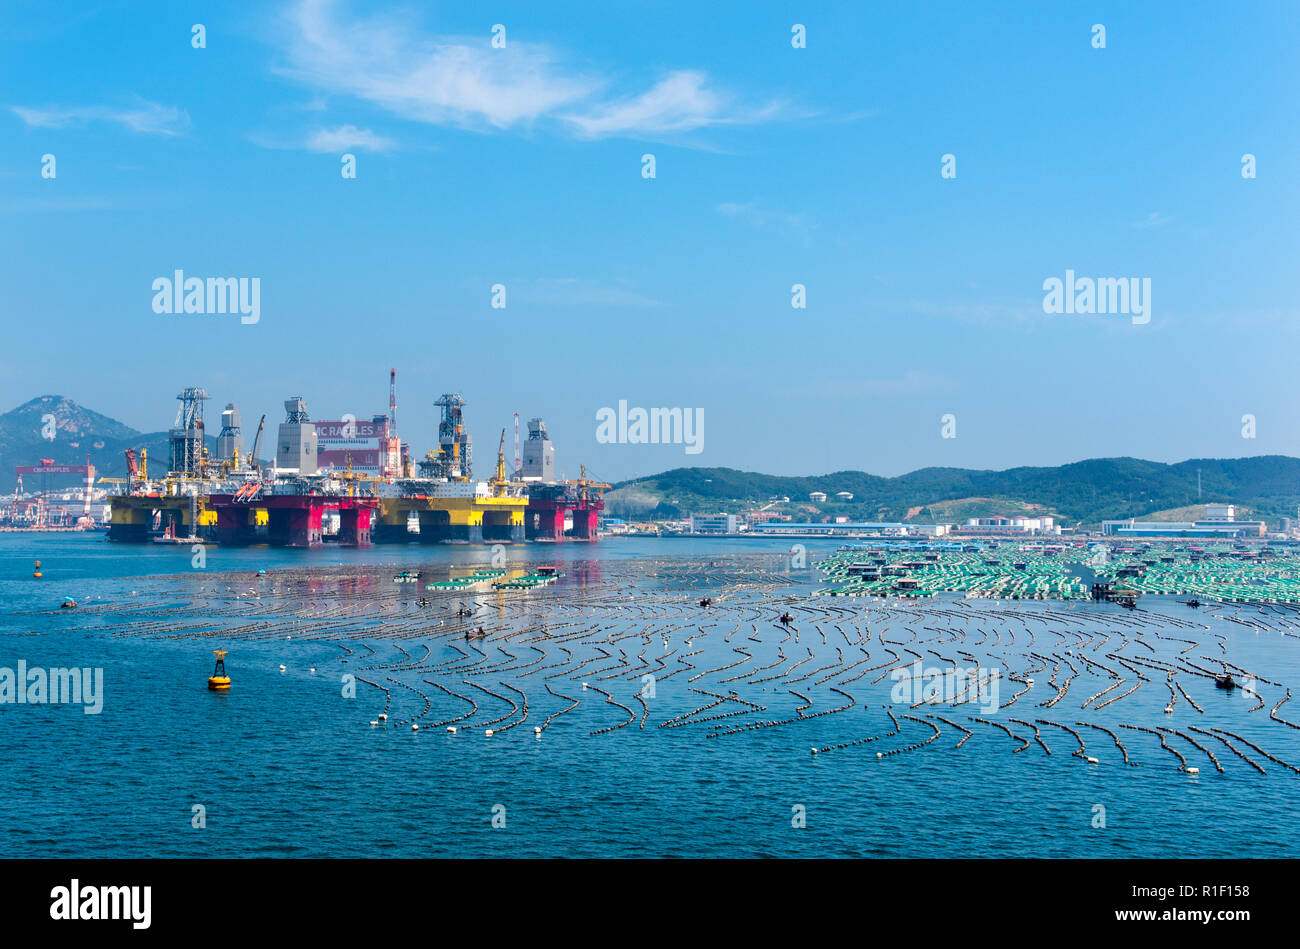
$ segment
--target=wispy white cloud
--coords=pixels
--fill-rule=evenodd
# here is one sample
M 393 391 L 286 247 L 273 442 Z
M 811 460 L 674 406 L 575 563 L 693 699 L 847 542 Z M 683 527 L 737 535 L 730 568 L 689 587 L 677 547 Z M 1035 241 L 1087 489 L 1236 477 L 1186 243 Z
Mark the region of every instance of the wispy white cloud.
M 366 100 L 404 118 L 430 123 L 504 128 L 531 120 L 590 95 L 598 84 L 593 80 L 562 74 L 554 64 L 551 52 L 542 46 L 509 39 L 505 49 L 492 49 L 487 32 L 478 38 L 424 35 L 413 29 L 408 16 L 342 22 L 337 17 L 333 0 L 302 0 L 287 13 L 290 31 L 283 73 L 320 90 Z
M 759 122 L 779 114 L 778 104 L 749 109 L 735 105 L 729 96 L 711 87 L 707 75 L 695 70 L 672 71 L 642 93 L 610 96 L 611 79 L 598 73 L 576 69 L 564 63 L 561 55 L 546 45 L 507 36 L 506 48 L 492 48 L 489 33 L 474 37 L 431 34 L 412 26 L 410 14 L 345 19 L 334 0 L 298 0 L 286 13 L 288 35 L 279 72 L 321 93 L 356 97 L 411 121 L 488 131 L 552 121 L 581 137 L 647 137 L 684 132 L 715 125 Z
M 43 107 L 10 106 L 11 110 L 30 126 L 44 128 L 60 128 L 92 122 L 106 122 L 119 124 L 141 133 L 177 136 L 190 126 L 189 114 L 184 110 L 139 99 L 137 104 L 130 107 L 96 106 L 62 107 L 57 106 Z
M 615 135 L 657 135 L 685 132 L 714 125 L 752 123 L 777 115 L 780 107 L 774 104 L 750 111 L 737 110 L 725 95 L 708 87 L 708 78 L 704 73 L 692 70 L 682 70 L 671 73 L 642 94 L 614 102 L 595 105 L 586 113 L 570 113 L 560 117 L 576 128 L 582 136 L 594 138 Z
M 379 135 L 368 129 L 360 129 L 353 125 L 344 125 L 330 129 L 319 129 L 308 135 L 303 145 L 308 150 L 325 153 L 342 151 L 348 149 L 362 149 L 381 152 L 393 149 L 396 145 L 392 140 Z
M 1159 227 L 1169 222 L 1172 219 L 1158 212 L 1152 212 L 1144 218 L 1131 223 L 1131 227 L 1138 229 L 1149 229 Z
M 250 134 L 249 139 L 261 147 L 282 150 L 305 150 L 323 154 L 344 152 L 350 150 L 363 150 L 377 152 L 386 152 L 396 150 L 398 146 L 394 140 L 369 129 L 348 124 L 334 127 L 317 127 L 297 134 L 270 134 L 258 131 Z

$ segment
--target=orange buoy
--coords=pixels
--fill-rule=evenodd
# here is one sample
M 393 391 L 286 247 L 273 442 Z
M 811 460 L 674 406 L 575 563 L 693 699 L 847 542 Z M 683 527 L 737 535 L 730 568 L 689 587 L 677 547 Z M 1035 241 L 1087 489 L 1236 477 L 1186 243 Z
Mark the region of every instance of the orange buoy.
M 41 563 L 38 559 L 35 562 L 34 572 L 33 576 L 38 579 L 42 578 Z

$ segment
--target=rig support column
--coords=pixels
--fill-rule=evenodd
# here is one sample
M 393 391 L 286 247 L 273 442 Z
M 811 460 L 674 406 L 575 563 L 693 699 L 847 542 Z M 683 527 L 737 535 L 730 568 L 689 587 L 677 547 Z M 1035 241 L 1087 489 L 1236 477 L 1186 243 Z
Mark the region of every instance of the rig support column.
M 317 548 L 323 545 L 322 508 L 314 505 L 290 508 L 272 507 L 269 513 L 269 542 L 274 545 L 304 548 Z
M 564 525 L 564 509 L 553 503 L 535 502 L 530 504 L 527 514 L 526 531 L 526 538 L 531 541 L 561 543 L 565 542 Z
M 122 502 L 116 501 L 112 504 L 108 539 L 112 541 L 143 543 L 147 541 L 152 519 L 152 511 Z
M 339 542 L 340 546 L 367 548 L 371 547 L 371 509 L 367 507 L 354 507 L 340 509 L 340 523 Z
M 574 509 L 572 513 L 573 523 L 572 535 L 574 540 L 590 542 L 597 540 L 598 509 L 585 505 L 583 507 Z
M 252 508 L 242 505 L 228 503 L 216 506 L 217 519 L 216 540 L 219 545 L 243 546 L 253 543 L 255 539 L 255 529 L 251 523 L 254 513 Z

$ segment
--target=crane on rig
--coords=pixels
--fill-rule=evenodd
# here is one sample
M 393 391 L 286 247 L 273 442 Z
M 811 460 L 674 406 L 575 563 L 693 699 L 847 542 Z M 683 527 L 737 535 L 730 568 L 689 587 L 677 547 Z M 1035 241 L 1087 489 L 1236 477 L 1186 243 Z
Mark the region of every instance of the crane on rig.
M 250 468 L 258 465 L 258 455 L 262 440 L 266 415 L 263 414 L 259 423 L 254 442 L 249 458 L 249 464 Z
M 501 434 L 495 471 L 491 481 L 494 492 L 498 495 L 504 494 L 509 481 L 506 475 L 504 450 L 506 431 L 503 427 Z
M 580 499 L 584 501 L 588 500 L 588 488 L 592 489 L 598 493 L 611 488 L 610 484 L 587 479 L 585 472 L 585 464 L 580 467 L 580 477 L 577 481 L 569 482 L 578 487 Z

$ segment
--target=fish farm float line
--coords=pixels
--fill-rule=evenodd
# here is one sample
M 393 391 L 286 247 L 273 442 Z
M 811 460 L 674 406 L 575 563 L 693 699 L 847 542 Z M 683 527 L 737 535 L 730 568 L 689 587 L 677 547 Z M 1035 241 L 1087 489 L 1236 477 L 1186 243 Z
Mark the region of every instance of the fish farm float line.
M 88 633 L 194 642 L 196 653 L 218 647 L 225 664 L 214 675 L 239 682 L 252 643 L 282 643 L 281 674 L 352 678 L 359 706 L 356 725 L 409 735 L 408 740 L 459 742 L 476 733 L 481 740 L 640 741 L 751 741 L 768 734 L 829 764 L 861 755 L 883 767 L 931 754 L 1073 762 L 1084 767 L 1166 767 L 1194 778 L 1220 775 L 1255 780 L 1295 780 L 1300 759 L 1300 726 L 1289 713 L 1293 686 L 1273 669 L 1295 668 L 1300 610 L 1287 605 L 1210 603 L 1196 610 L 1170 598 L 1136 611 L 1085 601 L 998 601 L 935 590 L 926 600 L 892 597 L 828 598 L 816 592 L 853 553 L 824 560 L 816 570 L 791 571 L 785 557 L 768 554 L 572 562 L 542 585 L 509 584 L 484 575 L 481 587 L 440 589 L 427 568 L 420 584 L 394 583 L 393 568 L 347 566 L 134 578 L 120 597 L 88 599 L 75 611 L 31 611 Z M 304 642 L 333 647 L 337 658 L 302 662 L 293 650 Z M 988 577 L 970 562 L 935 567 L 935 577 Z M 1265 634 L 1283 662 L 1260 663 L 1256 647 Z M 1053 734 L 1071 741 L 1065 756 L 1055 754 Z

